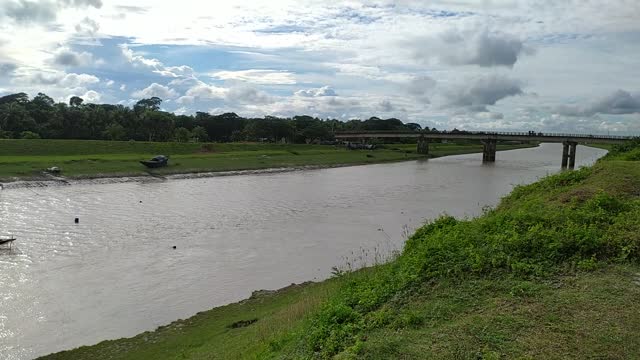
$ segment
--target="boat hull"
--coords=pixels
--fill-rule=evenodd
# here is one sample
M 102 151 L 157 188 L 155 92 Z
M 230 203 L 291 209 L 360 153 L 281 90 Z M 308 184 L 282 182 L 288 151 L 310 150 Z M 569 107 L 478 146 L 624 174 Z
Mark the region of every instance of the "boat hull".
M 149 168 L 158 168 L 167 166 L 167 161 L 141 161 L 139 162 Z

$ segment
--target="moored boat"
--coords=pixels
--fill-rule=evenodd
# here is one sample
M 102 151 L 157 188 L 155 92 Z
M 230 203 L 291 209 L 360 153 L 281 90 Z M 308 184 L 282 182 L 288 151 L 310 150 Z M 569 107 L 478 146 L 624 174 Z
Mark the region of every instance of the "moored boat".
M 0 245 L 7 245 L 11 246 L 11 245 L 16 239 L 17 238 L 11 236 L 9 237 L 0 237 Z
M 159 155 L 149 160 L 145 161 L 141 161 L 139 162 L 149 168 L 157 168 L 167 166 L 168 164 L 169 157 L 164 155 Z

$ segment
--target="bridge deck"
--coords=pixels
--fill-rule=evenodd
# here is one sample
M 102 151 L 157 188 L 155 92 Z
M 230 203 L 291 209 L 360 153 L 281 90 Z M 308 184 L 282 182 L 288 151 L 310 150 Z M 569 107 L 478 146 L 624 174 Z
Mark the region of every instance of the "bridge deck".
M 448 139 L 453 140 L 457 139 L 480 140 L 524 141 L 552 142 L 559 143 L 565 142 L 594 143 L 620 144 L 635 138 L 628 136 L 615 136 L 575 134 L 538 133 L 516 132 L 464 132 L 460 133 L 442 132 L 437 133 L 429 132 L 395 132 L 373 131 L 371 132 L 346 132 L 336 133 L 335 138 L 340 139 L 384 138 L 418 138 L 423 137 L 427 139 Z

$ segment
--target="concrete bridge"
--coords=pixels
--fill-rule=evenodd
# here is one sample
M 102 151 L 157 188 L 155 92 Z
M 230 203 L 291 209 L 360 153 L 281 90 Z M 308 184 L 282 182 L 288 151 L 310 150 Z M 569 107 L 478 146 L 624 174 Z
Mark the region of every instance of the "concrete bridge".
M 477 140 L 483 142 L 483 162 L 495 162 L 497 141 L 545 142 L 558 143 L 563 143 L 562 168 L 575 168 L 575 158 L 577 145 L 593 143 L 608 144 L 621 144 L 634 138 L 625 136 L 614 136 L 579 134 L 542 133 L 528 132 L 470 132 L 466 131 L 454 132 L 428 132 L 422 131 L 410 132 L 388 131 L 362 131 L 358 132 L 340 132 L 335 134 L 336 139 L 352 141 L 372 139 L 399 138 L 417 138 L 417 153 L 428 155 L 429 151 L 429 140 Z

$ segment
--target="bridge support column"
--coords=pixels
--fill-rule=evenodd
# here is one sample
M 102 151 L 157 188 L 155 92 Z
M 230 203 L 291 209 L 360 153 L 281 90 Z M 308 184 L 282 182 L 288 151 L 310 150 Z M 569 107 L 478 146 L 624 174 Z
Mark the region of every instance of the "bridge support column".
M 562 160 L 561 167 L 562 169 L 566 169 L 568 165 L 569 151 L 569 143 L 567 142 L 563 142 L 563 147 Z
M 483 163 L 494 162 L 495 162 L 496 156 L 497 140 L 493 139 L 488 139 L 483 141 Z
M 565 141 L 563 144 L 563 148 L 562 163 L 561 165 L 562 169 L 567 169 L 565 168 L 574 169 L 575 167 L 575 159 L 577 146 L 577 142 Z
M 573 170 L 575 166 L 576 152 L 577 148 L 577 144 L 576 142 L 572 142 L 570 143 L 569 162 L 569 169 Z
M 424 137 L 419 137 L 417 143 L 417 153 L 419 154 L 428 155 L 429 153 L 429 145 L 428 140 Z

